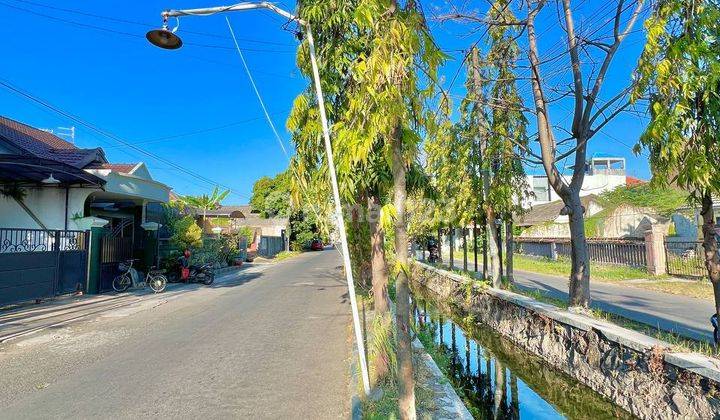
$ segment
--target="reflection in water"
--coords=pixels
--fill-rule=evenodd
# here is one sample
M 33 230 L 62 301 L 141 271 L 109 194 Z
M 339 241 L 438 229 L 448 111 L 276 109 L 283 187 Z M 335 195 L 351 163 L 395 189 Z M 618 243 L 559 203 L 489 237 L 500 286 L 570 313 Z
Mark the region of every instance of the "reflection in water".
M 418 299 L 414 314 L 418 326 L 429 333 L 436 344 L 449 358 L 449 378 L 476 418 L 487 419 L 590 418 L 594 419 L 613 418 L 632 418 L 628 413 L 607 401 L 601 396 L 568 376 L 549 367 L 537 358 L 502 338 L 488 328 L 472 326 L 468 334 L 424 300 Z

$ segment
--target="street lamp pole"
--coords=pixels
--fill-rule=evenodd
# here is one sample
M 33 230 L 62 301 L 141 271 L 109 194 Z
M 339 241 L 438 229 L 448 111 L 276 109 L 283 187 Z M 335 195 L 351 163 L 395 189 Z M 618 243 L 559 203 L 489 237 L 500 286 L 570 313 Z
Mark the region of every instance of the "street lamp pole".
M 370 394 L 369 378 L 362 333 L 359 316 L 346 232 L 332 150 L 323 94 L 321 89 L 320 78 L 312 32 L 309 24 L 296 16 L 268 2 L 246 2 L 228 6 L 179 10 L 167 10 L 161 13 L 164 28 L 148 32 L 147 39 L 156 46 L 167 49 L 178 49 L 182 44 L 180 38 L 175 34 L 175 30 L 168 30 L 166 21 L 170 18 L 177 18 L 185 16 L 206 16 L 224 12 L 243 11 L 258 9 L 268 9 L 290 20 L 297 22 L 305 28 L 309 48 L 313 77 L 323 131 L 324 143 L 332 186 L 335 209 L 335 217 L 339 232 L 345 273 L 349 291 L 354 328 L 364 389 L 366 396 Z

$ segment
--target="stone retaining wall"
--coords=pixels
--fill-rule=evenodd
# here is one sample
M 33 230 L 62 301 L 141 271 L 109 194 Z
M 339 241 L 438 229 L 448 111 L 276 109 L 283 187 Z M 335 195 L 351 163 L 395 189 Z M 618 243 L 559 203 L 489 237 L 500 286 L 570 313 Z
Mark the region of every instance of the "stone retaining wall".
M 644 419 L 704 418 L 720 418 L 720 360 L 693 353 L 674 353 L 669 351 L 670 345 L 637 332 L 619 327 L 613 324 L 564 310 L 515 293 L 486 287 L 465 277 L 415 261 L 413 265 L 413 287 L 420 286 L 451 306 L 460 316 L 472 315 L 476 322 L 488 325 L 517 344 L 605 396 L 634 415 Z

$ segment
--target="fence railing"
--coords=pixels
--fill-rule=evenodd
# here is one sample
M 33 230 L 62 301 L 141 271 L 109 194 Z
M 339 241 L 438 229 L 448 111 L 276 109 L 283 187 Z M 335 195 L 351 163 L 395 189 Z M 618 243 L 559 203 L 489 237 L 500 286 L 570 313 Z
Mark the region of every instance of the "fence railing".
M 647 263 L 646 254 L 646 245 L 644 239 L 587 239 L 588 250 L 590 261 L 607 264 L 622 265 L 634 267 L 646 267 Z M 519 253 L 529 255 L 549 258 L 554 260 L 560 257 L 571 257 L 571 244 L 569 238 L 515 238 L 515 248 Z
M 123 262 L 133 257 L 133 238 L 129 237 L 116 237 L 106 236 L 102 238 L 101 247 L 101 263 L 105 264 Z
M 70 230 L 48 230 L 16 228 L 0 228 L 0 253 L 27 253 L 42 252 L 65 251 L 86 251 L 86 237 L 89 232 Z
M 676 276 L 687 277 L 703 277 L 707 276 L 707 270 L 705 266 L 704 248 L 702 246 L 702 241 L 681 241 L 670 238 L 666 238 L 664 243 L 667 268 L 668 274 Z

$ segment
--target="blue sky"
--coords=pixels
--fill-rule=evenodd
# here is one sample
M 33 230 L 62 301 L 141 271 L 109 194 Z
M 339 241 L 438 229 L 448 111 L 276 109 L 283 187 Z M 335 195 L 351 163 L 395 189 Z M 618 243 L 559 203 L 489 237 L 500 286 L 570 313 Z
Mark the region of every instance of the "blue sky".
M 152 46 L 144 40 L 145 31 L 160 23 L 159 12 L 164 9 L 219 5 L 209 1 L 147 0 L 142 2 L 102 1 L 0 0 L 0 37 L 3 41 L 3 64 L 0 68 L 0 78 L 149 152 L 169 160 L 234 190 L 225 203 L 247 202 L 254 180 L 265 175 L 272 176 L 286 167 L 287 161 L 268 125 L 234 48 L 223 16 L 182 18 L 179 31 L 187 45 L 177 51 L 163 51 Z M 297 44 L 291 32 L 282 30 L 284 19 L 264 11 L 229 14 L 246 59 L 275 124 L 288 147 L 292 147 L 284 124 L 293 99 L 307 84 L 296 69 L 294 54 Z M 212 186 L 139 152 L 124 147 L 27 100 L 0 88 L 0 113 L 37 127 L 77 126 L 76 144 L 80 147 L 103 147 L 112 162 L 146 162 L 155 178 L 166 183 L 182 194 L 196 194 L 208 191 Z M 591 141 L 590 151 L 616 154 L 628 158 L 629 174 L 649 178 L 646 158 L 633 156 L 630 149 L 642 131 L 645 122 L 632 114 L 619 117 Z M 431 25 L 439 45 L 452 56 L 442 71 L 447 89 L 462 59 L 461 51 L 477 40 L 477 34 L 468 34 L 469 27 L 450 23 L 441 24 L 431 19 Z M 623 52 L 616 60 L 607 82 L 607 93 L 624 87 L 642 46 L 642 31 L 631 35 Z M 542 35 L 540 48 L 551 50 L 563 33 L 551 24 L 554 11 L 548 10 L 539 30 Z M 579 0 L 576 14 L 580 28 L 594 16 L 601 16 L 596 9 L 606 3 Z M 448 9 L 444 2 L 423 2 L 429 17 Z M 553 111 L 553 122 L 566 122 L 569 108 L 561 102 Z M 463 95 L 464 76 L 462 72 L 452 87 L 452 94 Z M 278 4 L 294 10 L 294 2 L 287 1 Z M 94 17 L 89 14 L 112 17 L 123 22 Z M 483 10 L 485 2 L 477 1 L 479 10 Z M 525 83 L 523 93 L 529 92 Z M 58 9 L 69 9 L 83 14 Z

